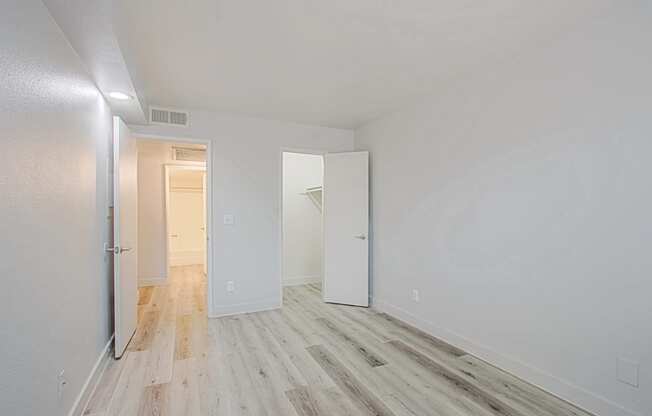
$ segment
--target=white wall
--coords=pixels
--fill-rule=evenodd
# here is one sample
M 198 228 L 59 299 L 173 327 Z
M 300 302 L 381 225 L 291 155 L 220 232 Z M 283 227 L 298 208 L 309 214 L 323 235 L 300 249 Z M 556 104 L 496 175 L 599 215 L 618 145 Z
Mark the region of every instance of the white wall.
M 376 306 L 414 322 L 433 333 L 601 415 L 652 414 L 652 278 L 652 220 L 652 81 L 652 10 L 649 2 L 623 2 L 607 15 L 575 33 L 496 68 L 483 68 L 483 73 L 451 83 L 448 89 L 416 106 L 373 122 L 356 131 L 356 148 L 371 150 L 372 189 L 373 295 Z M 616 359 L 620 356 L 641 362 L 639 389 L 616 382 Z M 412 288 L 420 290 L 420 304 L 411 300 Z
M 302 284 L 312 282 L 321 281 L 322 233 L 322 218 L 320 210 L 305 193 L 306 189 L 311 187 L 322 186 L 323 182 L 323 160 L 321 155 L 302 154 L 286 152 L 283 157 L 283 285 Z
M 138 220 L 139 236 L 138 271 L 140 284 L 156 282 L 167 278 L 166 248 L 167 242 L 165 222 L 165 188 L 164 165 L 171 162 L 170 145 L 165 143 L 138 141 L 138 188 L 139 216 Z
M 108 204 L 110 181 L 107 174 L 111 134 L 111 115 L 106 103 L 88 76 L 83 66 L 42 3 L 36 0 L 3 1 L 0 19 L 0 138 L 3 147 L 0 153 L 0 272 L 2 283 L 0 294 L 0 369 L 0 415 L 64 415 L 68 413 L 100 354 L 106 346 L 112 332 L 110 260 L 103 252 L 103 243 L 109 239 Z M 57 397 L 57 376 L 62 369 L 68 381 L 61 399 Z
M 181 128 L 170 126 L 131 126 L 133 131 L 145 137 L 159 136 L 194 139 L 210 141 L 212 148 L 212 176 L 209 180 L 212 188 L 212 250 L 213 270 L 211 314 L 215 315 L 278 307 L 281 301 L 280 285 L 281 229 L 280 213 L 281 183 L 281 149 L 289 150 L 344 151 L 353 150 L 353 131 L 304 125 L 201 111 L 192 111 L 190 117 L 190 128 Z M 235 225 L 223 225 L 224 214 L 233 214 L 235 219 Z M 227 293 L 225 283 L 232 279 L 235 284 L 235 292 Z

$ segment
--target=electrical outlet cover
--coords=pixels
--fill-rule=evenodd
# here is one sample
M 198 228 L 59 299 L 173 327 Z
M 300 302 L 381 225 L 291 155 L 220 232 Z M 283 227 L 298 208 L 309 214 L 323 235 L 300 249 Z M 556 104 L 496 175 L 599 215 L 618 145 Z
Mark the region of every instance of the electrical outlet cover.
M 617 377 L 619 381 L 637 388 L 639 385 L 639 363 L 628 359 L 622 358 L 618 358 L 617 369 Z

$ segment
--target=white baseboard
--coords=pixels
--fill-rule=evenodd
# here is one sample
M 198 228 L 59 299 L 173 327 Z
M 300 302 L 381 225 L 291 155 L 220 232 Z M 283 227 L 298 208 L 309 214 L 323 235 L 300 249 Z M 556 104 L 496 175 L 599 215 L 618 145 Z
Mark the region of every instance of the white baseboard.
M 114 335 L 112 335 L 98 358 L 91 371 L 73 405 L 67 416 L 81 416 L 98 384 L 112 356 L 112 346 Z
M 467 352 L 494 366 L 506 371 L 523 380 L 542 389 L 547 392 L 591 413 L 601 416 L 643 416 L 616 403 L 572 383 L 515 359 L 504 355 L 486 346 L 478 344 L 452 331 L 439 327 L 431 322 L 420 318 L 402 308 L 391 304 L 379 299 L 375 298 L 372 307 L 377 310 L 397 318 L 427 333 Z
M 159 286 L 166 285 L 167 283 L 167 278 L 165 277 L 151 277 L 145 278 L 139 277 L 138 280 L 138 285 L 139 287 L 150 286 Z
M 292 286 L 309 284 L 316 283 L 321 283 L 321 276 L 301 276 L 303 277 L 298 277 L 284 278 L 282 282 L 284 286 Z
M 281 300 L 278 298 L 270 298 L 262 301 L 242 303 L 237 304 L 214 307 L 211 311 L 209 318 L 217 318 L 227 316 L 247 313 L 258 312 L 269 310 L 278 309 L 281 307 Z
M 169 262 L 170 266 L 182 266 L 189 265 L 202 264 L 204 260 L 204 254 L 202 250 L 194 250 L 190 251 L 182 251 L 170 252 L 170 257 Z

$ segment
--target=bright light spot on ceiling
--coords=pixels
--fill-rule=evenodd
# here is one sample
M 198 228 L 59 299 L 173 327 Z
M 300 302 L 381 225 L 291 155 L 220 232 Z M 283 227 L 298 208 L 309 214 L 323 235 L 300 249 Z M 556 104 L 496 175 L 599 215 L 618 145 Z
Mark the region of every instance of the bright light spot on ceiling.
M 109 95 L 112 99 L 121 100 L 129 100 L 133 98 L 133 97 L 127 94 L 122 92 L 114 91 L 115 92 L 110 92 Z

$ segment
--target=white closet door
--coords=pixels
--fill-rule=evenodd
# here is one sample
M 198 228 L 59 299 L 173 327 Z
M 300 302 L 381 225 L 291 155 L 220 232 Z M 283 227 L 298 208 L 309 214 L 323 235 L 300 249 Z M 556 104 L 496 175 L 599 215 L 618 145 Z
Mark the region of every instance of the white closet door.
M 369 171 L 368 152 L 348 152 L 340 153 L 326 154 L 324 160 L 323 209 L 324 253 L 324 268 L 323 297 L 326 302 L 363 306 L 369 306 L 369 282 L 368 267 L 369 245 L 368 238 L 369 216 Z

